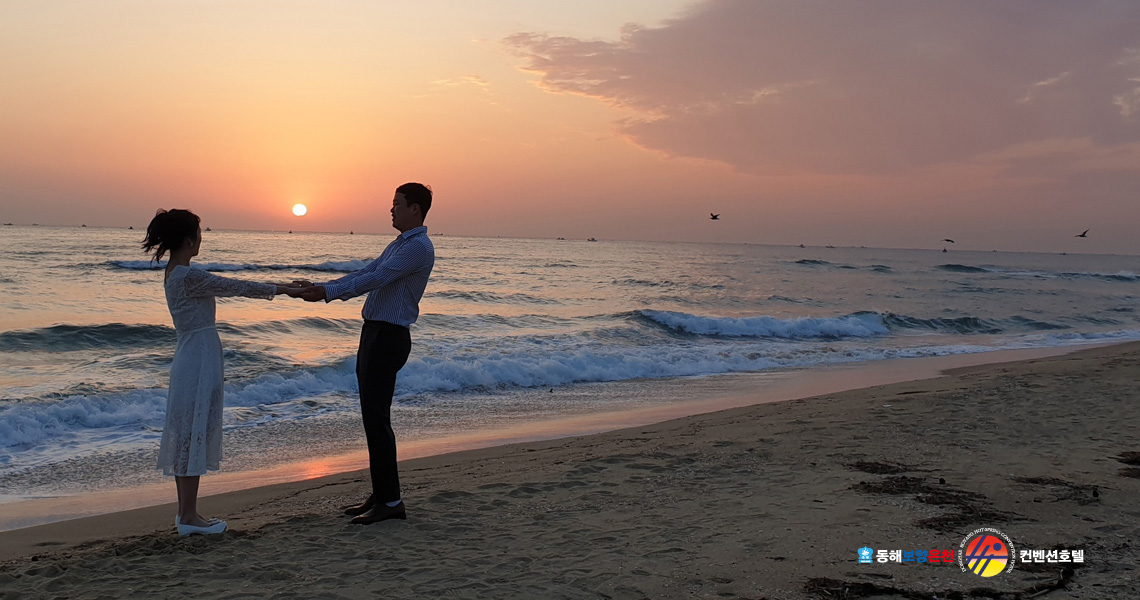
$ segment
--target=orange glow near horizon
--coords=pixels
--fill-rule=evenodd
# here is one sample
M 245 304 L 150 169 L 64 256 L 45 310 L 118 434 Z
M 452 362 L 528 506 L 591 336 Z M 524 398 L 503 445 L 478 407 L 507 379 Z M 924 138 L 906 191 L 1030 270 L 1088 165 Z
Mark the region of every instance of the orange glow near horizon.
M 1140 61 L 1134 40 L 1109 41 L 1093 6 L 1083 30 L 1055 49 L 1048 19 L 1035 31 L 1009 24 L 988 4 L 953 11 L 938 3 L 914 15 L 917 24 L 937 17 L 939 42 L 961 52 L 930 57 L 909 45 L 914 36 L 891 25 L 873 40 L 857 35 L 863 13 L 849 8 L 849 26 L 839 30 L 809 4 L 768 16 L 764 5 L 668 0 L 577 4 L 504 0 L 491 10 L 440 0 L 416 3 L 346 1 L 333 10 L 265 1 L 195 7 L 120 0 L 58 4 L 18 0 L 0 5 L 0 75 L 10 86 L 0 98 L 0 137 L 16 142 L 0 146 L 0 220 L 50 223 L 53 217 L 106 225 L 137 224 L 158 207 L 192 207 L 216 227 L 274 230 L 296 227 L 280 200 L 312 207 L 303 224 L 309 230 L 387 232 L 386 206 L 395 187 L 410 180 L 429 183 L 438 196 L 428 225 L 449 234 L 919 246 L 953 233 L 989 249 L 1000 238 L 1003 249 L 1140 252 L 1126 225 L 1140 218 L 1131 192 L 1140 181 Z M 1012 38 L 981 49 L 956 38 L 983 20 Z M 1066 235 L 1074 222 L 1098 232 L 1076 249 Z M 709 211 L 725 213 L 715 232 L 696 222 Z M 1125 6 L 1116 18 L 1140 18 L 1140 8 Z

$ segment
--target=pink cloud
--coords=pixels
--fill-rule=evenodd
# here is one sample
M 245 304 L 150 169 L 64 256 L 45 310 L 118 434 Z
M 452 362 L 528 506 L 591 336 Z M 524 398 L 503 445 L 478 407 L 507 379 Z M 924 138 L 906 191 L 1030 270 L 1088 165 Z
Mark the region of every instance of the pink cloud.
M 1006 0 L 1001 2 L 882 0 L 839 2 L 818 0 L 720 0 L 703 2 L 659 28 L 625 26 L 618 41 L 598 41 L 520 32 L 504 42 L 525 59 L 524 69 L 539 75 L 543 89 L 586 96 L 629 111 L 629 117 L 614 124 L 620 133 L 638 145 L 671 155 L 717 160 L 747 172 L 762 173 L 792 168 L 835 174 L 895 175 L 934 165 L 1001 160 L 1005 149 L 1048 148 L 1049 157 L 1072 156 L 1067 168 L 1077 169 L 1092 160 L 1101 169 L 1123 162 L 1104 159 L 1121 146 L 1131 155 L 1140 139 L 1140 3 L 1121 1 Z M 1040 161 L 1055 168 L 1056 160 Z M 1081 140 L 1065 145 L 1057 140 Z

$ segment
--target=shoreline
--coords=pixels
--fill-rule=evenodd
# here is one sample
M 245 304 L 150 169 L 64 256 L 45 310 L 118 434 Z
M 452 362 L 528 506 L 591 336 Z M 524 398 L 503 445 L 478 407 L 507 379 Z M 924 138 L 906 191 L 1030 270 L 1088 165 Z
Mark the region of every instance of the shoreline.
M 348 473 L 209 497 L 202 508 L 226 517 L 233 529 L 219 536 L 180 538 L 173 532 L 170 504 L 0 533 L 0 593 L 23 597 L 233 597 L 418 598 L 437 595 L 481 600 L 501 597 L 726 598 L 819 600 L 840 597 L 983 597 L 1030 598 L 1061 586 L 1060 598 L 1138 597 L 1136 540 L 1140 533 L 1140 467 L 1140 434 L 1133 425 L 1140 410 L 1140 341 L 1041 358 L 955 368 L 943 376 L 731 409 L 599 434 L 499 446 L 406 461 L 401 468 L 409 519 L 364 526 L 350 525 L 337 507 L 359 501 L 368 491 L 361 473 Z M 1020 550 L 1080 549 L 1083 563 L 1022 563 L 996 577 L 983 578 L 952 563 L 858 563 L 858 548 L 959 550 L 972 531 L 995 526 Z
M 783 402 L 898 383 L 936 378 L 951 370 L 1063 355 L 1113 344 L 1090 345 L 1001 350 L 987 352 L 849 363 L 770 372 L 740 373 L 647 382 L 651 384 L 673 383 L 696 391 L 692 400 L 648 406 L 633 406 L 591 414 L 574 413 L 464 434 L 399 442 L 399 462 L 516 444 L 563 439 L 609 432 L 759 404 Z M 134 510 L 170 505 L 171 481 L 85 494 L 70 494 L 0 503 L 4 513 L 0 520 L 0 537 L 6 532 Z M 250 491 L 258 488 L 352 474 L 359 478 L 367 468 L 367 452 L 363 450 L 278 465 L 267 469 L 210 473 L 202 478 L 200 498 Z M 638 381 L 608 383 L 620 387 L 637 387 Z

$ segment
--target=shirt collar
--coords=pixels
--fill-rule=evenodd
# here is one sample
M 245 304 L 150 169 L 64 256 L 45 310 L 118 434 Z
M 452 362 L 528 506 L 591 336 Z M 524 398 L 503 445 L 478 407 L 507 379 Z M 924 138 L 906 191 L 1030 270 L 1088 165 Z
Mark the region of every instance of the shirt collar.
M 405 240 L 415 235 L 422 233 L 426 234 L 427 230 L 426 226 L 423 225 L 416 227 L 402 233 L 398 237 Z

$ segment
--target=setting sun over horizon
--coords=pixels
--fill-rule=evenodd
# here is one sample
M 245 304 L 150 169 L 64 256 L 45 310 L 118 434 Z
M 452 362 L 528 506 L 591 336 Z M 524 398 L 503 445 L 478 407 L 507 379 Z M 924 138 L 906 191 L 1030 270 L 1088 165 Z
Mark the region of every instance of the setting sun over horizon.
M 187 5 L 116 0 L 57 4 L 17 1 L 0 6 L 0 73 L 9 89 L 0 99 L 0 135 L 17 142 L 0 147 L 0 221 L 128 226 L 160 207 L 189 207 L 218 227 L 268 230 L 294 227 L 276 204 L 281 197 L 303 197 L 322 209 L 305 217 L 306 229 L 387 232 L 387 199 L 395 187 L 410 180 L 429 183 L 438 195 L 428 227 L 457 235 L 672 240 L 936 248 L 949 236 L 963 249 L 1140 253 L 1131 224 L 1140 221 L 1140 38 L 1140 4 L 1104 2 L 1075 5 L 1059 1 L 988 3 L 877 1 L 864 6 L 731 0 L 557 3 L 507 0 L 487 6 L 436 0 L 416 4 L 352 1 L 329 6 L 257 2 Z

